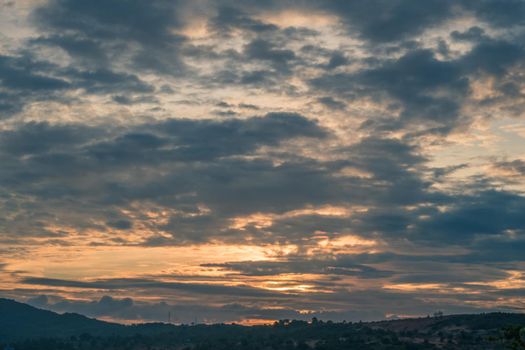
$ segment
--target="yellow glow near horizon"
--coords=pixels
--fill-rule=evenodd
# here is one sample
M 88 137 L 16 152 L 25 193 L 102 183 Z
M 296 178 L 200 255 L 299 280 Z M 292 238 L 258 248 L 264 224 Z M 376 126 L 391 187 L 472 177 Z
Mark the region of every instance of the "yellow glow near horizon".
M 383 288 L 387 289 L 400 290 L 398 291 L 411 292 L 421 290 L 438 290 L 444 288 L 445 286 L 444 284 L 434 283 L 400 283 L 396 284 L 388 284 L 383 287 Z
M 71 279 L 79 279 L 121 277 L 149 274 L 200 274 L 202 269 L 199 265 L 206 263 L 222 263 L 234 260 L 241 260 L 247 257 L 254 261 L 268 259 L 269 248 L 250 245 L 233 245 L 204 244 L 200 245 L 177 247 L 150 247 L 116 246 L 83 247 L 79 246 L 65 247 L 55 247 L 51 246 L 36 248 L 30 253 L 31 258 L 25 259 L 8 260 L 10 270 L 23 271 L 25 275 L 33 275 L 51 278 Z M 205 274 L 211 274 L 208 270 Z

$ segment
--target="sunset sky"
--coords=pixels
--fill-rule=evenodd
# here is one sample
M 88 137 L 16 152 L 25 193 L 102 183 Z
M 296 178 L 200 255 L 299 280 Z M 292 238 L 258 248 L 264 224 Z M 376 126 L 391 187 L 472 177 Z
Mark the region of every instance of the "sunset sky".
M 447 314 L 495 311 L 523 312 L 525 300 L 525 0 L 282 0 L 278 1 L 74 0 L 0 0 L 0 296 L 59 312 L 73 312 L 119 322 L 171 321 L 176 323 L 217 322 L 265 323 L 278 319 L 325 319 L 354 321 L 426 315 L 440 310 Z

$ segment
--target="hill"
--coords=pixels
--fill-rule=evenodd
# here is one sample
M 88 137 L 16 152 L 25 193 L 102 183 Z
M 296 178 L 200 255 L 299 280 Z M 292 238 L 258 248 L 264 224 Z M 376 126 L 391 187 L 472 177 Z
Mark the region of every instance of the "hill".
M 67 313 L 61 315 L 53 312 L 35 308 L 29 305 L 6 299 L 0 299 L 0 340 L 33 337 L 47 337 L 51 336 L 64 337 L 86 333 L 101 335 L 108 335 L 122 332 L 126 327 L 118 324 L 110 323 L 88 318 L 79 314 Z
M 241 350 L 290 350 L 387 349 L 391 350 L 402 349 L 476 349 L 497 350 L 507 348 L 502 336 L 504 327 L 513 326 L 525 327 L 525 314 L 493 313 L 474 315 L 451 315 L 445 316 L 382 321 L 365 323 L 339 323 L 318 321 L 312 322 L 292 320 L 279 321 L 272 325 L 247 327 L 238 325 L 218 324 L 212 325 L 178 326 L 159 323 L 153 323 L 129 326 L 95 320 L 76 314 L 60 314 L 35 308 L 12 300 L 0 299 L 0 349 L 9 342 L 18 350 L 45 349 L 82 349 L 86 350 L 109 349 L 117 350 L 168 349 L 204 350 L 208 349 Z
M 10 341 L 20 339 L 47 337 L 53 337 L 62 338 L 87 334 L 95 336 L 108 336 L 112 335 L 125 336 L 140 334 L 155 334 L 168 331 L 175 326 L 159 323 L 153 323 L 134 325 L 129 326 L 97 320 L 75 313 L 69 313 L 59 314 L 49 311 L 36 308 L 26 304 L 7 299 L 0 298 L 0 341 Z

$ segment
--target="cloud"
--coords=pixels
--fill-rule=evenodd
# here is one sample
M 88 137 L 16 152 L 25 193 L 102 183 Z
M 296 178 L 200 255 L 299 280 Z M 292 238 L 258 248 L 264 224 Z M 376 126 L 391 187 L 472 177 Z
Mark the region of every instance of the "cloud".
M 305 317 L 298 309 L 332 318 L 381 318 L 386 313 L 425 313 L 439 309 L 466 312 L 520 305 L 509 296 L 523 293 L 520 287 L 525 203 L 521 187 L 525 167 L 519 153 L 519 136 L 506 132 L 509 124 L 518 125 L 524 109 L 523 1 L 374 0 L 366 1 L 229 1 L 89 1 L 54 0 L 26 6 L 10 5 L 5 35 L 1 38 L 0 77 L 0 251 L 9 253 L 14 288 L 1 292 L 35 297 L 34 285 L 43 287 L 47 296 L 30 301 L 56 310 L 84 312 L 110 318 L 164 320 L 166 307 L 173 307 L 187 323 L 194 313 L 199 320 L 238 320 L 250 318 Z M 251 246 L 263 251 L 261 261 L 251 256 L 186 262 L 170 256 L 172 264 L 191 271 L 185 279 L 175 280 L 171 270 L 158 273 L 156 265 L 142 264 L 143 272 L 115 271 L 115 278 L 53 279 L 29 258 L 57 246 L 93 253 L 120 246 L 136 250 L 175 249 L 210 245 Z M 62 251 L 56 261 L 67 260 Z
M 211 267 L 234 271 L 250 276 L 274 276 L 291 273 L 296 274 L 306 273 L 321 274 L 356 276 L 363 278 L 383 278 L 392 274 L 388 271 L 382 271 L 369 266 L 357 264 L 352 261 L 346 261 L 343 259 L 325 260 L 305 259 L 291 259 L 287 261 L 261 261 L 257 262 L 251 261 L 217 264 L 204 264 L 203 267 Z
M 469 41 L 478 42 L 488 38 L 485 35 L 485 31 L 481 28 L 478 26 L 472 26 L 474 27 L 470 27 L 467 31 L 461 32 L 460 32 L 456 30 L 450 33 L 451 38 L 458 41 Z
M 386 60 L 379 66 L 358 72 L 354 74 L 342 73 L 329 74 L 314 79 L 309 83 L 317 90 L 330 91 L 342 97 L 354 99 L 364 95 L 371 95 L 378 99 L 388 100 L 399 103 L 400 110 L 393 105 L 392 115 L 397 117 L 384 120 L 391 129 L 418 127 L 422 125 L 440 133 L 447 133 L 456 126 L 465 122 L 459 115 L 461 99 L 467 95 L 469 84 L 457 62 L 438 61 L 432 52 L 427 50 L 414 50 L 395 60 Z M 376 121 L 368 120 L 364 125 L 372 125 Z
M 33 72 L 31 71 L 34 66 L 29 57 L 20 57 L 0 56 L 0 71 L 2 74 L 2 84 L 5 88 L 15 90 L 26 90 L 30 89 L 34 91 L 51 90 L 58 90 L 66 88 L 69 84 L 65 81 Z M 38 68 L 38 62 L 35 67 Z
M 346 106 L 343 102 L 336 100 L 329 96 L 324 96 L 326 97 L 322 97 L 318 98 L 318 102 L 332 109 L 337 110 L 343 110 L 347 107 Z
M 334 0 L 323 3 L 319 8 L 334 12 L 349 28 L 351 33 L 355 32 L 366 40 L 379 43 L 396 41 L 405 39 L 422 33 L 424 30 L 439 24 L 452 17 L 453 14 L 452 9 L 454 3 L 446 0 L 444 1 L 434 0 L 423 3 L 416 1 L 404 1 L 400 0 L 390 1 L 376 0 L 364 2 L 354 1 Z
M 134 225 L 128 218 L 111 215 L 114 205 L 127 207 L 132 200 L 149 200 L 158 205 L 174 208 L 182 214 L 154 229 L 171 232 L 181 240 L 201 240 L 210 235 L 220 235 L 217 225 L 235 213 L 273 207 L 276 195 L 282 197 L 285 209 L 294 207 L 310 196 L 305 190 L 312 185 L 329 186 L 329 175 L 318 171 L 306 162 L 276 167 L 268 160 L 235 158 L 251 154 L 263 146 L 270 147 L 297 138 L 324 139 L 328 132 L 312 121 L 296 114 L 271 113 L 264 116 L 245 119 L 213 120 L 190 120 L 176 119 L 140 125 L 135 130 L 123 129 L 105 129 L 75 125 L 51 125 L 47 123 L 28 123 L 16 129 L 2 132 L 0 138 L 2 149 L 0 157 L 6 166 L 0 173 L 4 187 L 17 193 L 57 202 L 33 209 L 33 213 L 18 213 L 32 217 L 42 209 L 42 215 L 56 215 L 70 217 L 69 209 L 62 207 L 62 199 L 71 196 L 82 211 L 90 211 L 95 216 L 103 216 L 102 220 L 111 227 L 120 229 Z M 25 232 L 42 232 L 41 225 L 27 218 L 28 222 L 15 225 L 37 225 Z M 198 206 L 211 207 L 212 213 L 186 216 L 182 213 L 201 212 Z M 230 193 L 237 193 L 235 200 L 223 201 Z M 14 224 L 8 220 L 2 224 L 8 233 L 8 226 Z M 137 175 L 130 178 L 119 178 L 124 173 Z M 253 188 L 251 181 L 259 178 L 259 185 Z M 294 181 L 298 175 L 304 176 L 301 182 Z M 74 224 L 83 226 L 88 224 L 79 222 L 77 217 Z M 140 176 L 143 171 L 149 173 L 145 178 Z M 329 195 L 318 193 L 316 197 Z M 159 166 L 169 172 L 160 171 Z
M 71 67 L 67 68 L 61 67 L 53 63 L 37 59 L 31 55 L 26 54 L 19 56 L 0 56 L 0 72 L 2 76 L 0 86 L 5 91 L 0 91 L 0 107 L 3 111 L 2 118 L 10 117 L 22 111 L 25 106 L 35 102 L 50 101 L 66 102 L 71 99 L 64 95 L 81 88 L 86 94 L 106 94 L 112 92 L 146 94 L 152 93 L 155 88 L 139 79 L 136 75 L 112 71 L 102 68 L 94 70 L 86 70 Z
M 497 1 L 491 0 L 473 1 L 469 0 L 464 2 L 466 8 L 472 10 L 480 19 L 489 23 L 497 27 L 501 27 L 506 28 L 521 24 L 523 23 L 523 14 L 525 14 L 525 4 L 521 1 L 511 0 Z
M 102 130 L 92 129 L 88 127 L 73 125 L 51 125 L 47 123 L 42 123 L 30 122 L 14 130 L 7 130 L 3 132 L 0 141 L 4 155 L 18 156 L 50 153 L 59 151 L 65 147 L 72 147 L 76 145 L 80 145 L 88 141 L 94 136 L 98 134 L 103 134 Z
M 56 93 L 66 90 L 71 85 L 65 80 L 54 76 L 48 73 L 49 66 L 46 62 L 36 61 L 31 57 L 27 55 L 19 56 L 14 56 L 0 55 L 0 73 L 2 77 L 0 80 L 0 87 L 3 89 L 0 92 L 0 119 L 4 119 L 22 110 L 25 104 L 34 100 L 42 100 L 56 97 Z
M 198 304 L 170 303 L 160 302 L 156 303 L 138 302 L 130 298 L 116 298 L 106 295 L 102 296 L 99 300 L 89 301 L 78 301 L 59 298 L 55 296 L 41 295 L 27 301 L 32 305 L 60 312 L 75 312 L 94 317 L 105 317 L 113 320 L 160 321 L 167 322 L 169 312 L 170 321 L 176 323 L 204 323 L 241 322 L 245 320 L 293 319 L 305 318 L 300 313 L 290 308 L 278 309 L 259 307 L 233 303 L 218 306 Z
M 213 29 L 220 32 L 222 34 L 228 34 L 235 28 L 254 32 L 258 33 L 262 32 L 275 31 L 278 29 L 275 25 L 269 24 L 252 18 L 235 7 L 225 6 L 220 6 L 217 11 L 217 14 L 211 18 L 208 25 Z
M 421 221 L 417 230 L 421 233 L 421 239 L 439 237 L 446 237 L 448 243 L 470 239 L 476 235 L 500 235 L 510 231 L 521 231 L 525 224 L 525 221 L 519 213 L 525 208 L 525 200 L 523 196 L 511 193 L 499 191 L 486 191 L 475 195 L 467 197 L 462 200 L 455 198 L 455 204 L 451 204 L 451 209 L 441 213 L 435 213 L 430 219 Z
M 523 62 L 523 51 L 520 46 L 503 40 L 481 39 L 472 49 L 459 58 L 447 60 L 437 59 L 434 51 L 416 48 L 407 52 L 397 59 L 388 59 L 380 61 L 369 68 L 350 73 L 342 72 L 325 74 L 312 79 L 309 84 L 316 90 L 324 93 L 328 91 L 340 98 L 355 100 L 370 97 L 389 105 L 386 116 L 379 118 L 369 118 L 362 124 L 365 129 L 371 128 L 377 131 L 386 130 L 416 130 L 424 127 L 427 133 L 447 134 L 459 128 L 463 128 L 472 122 L 472 117 L 461 113 L 472 91 L 472 82 L 476 80 L 475 75 L 481 73 L 489 74 L 498 80 L 505 81 L 509 75 L 513 76 L 512 69 Z
M 256 39 L 247 44 L 245 48 L 245 53 L 249 59 L 254 59 L 259 60 L 268 61 L 278 70 L 285 70 L 288 63 L 296 58 L 294 52 L 290 50 L 277 48 L 271 43 L 267 41 L 260 39 Z
M 134 289 L 138 288 L 147 289 L 164 289 L 180 291 L 186 293 L 210 295 L 236 296 L 237 297 L 263 297 L 274 298 L 285 297 L 283 295 L 263 289 L 243 285 L 239 286 L 231 286 L 214 284 L 194 283 L 169 282 L 141 279 L 114 279 L 100 280 L 89 282 L 85 282 L 45 278 L 31 277 L 27 277 L 21 281 L 26 284 L 59 287 L 66 287 L 88 289 L 102 289 L 106 290 L 119 289 Z
M 106 223 L 109 226 L 113 228 L 124 230 L 131 229 L 133 225 L 133 223 L 127 220 L 121 220 L 123 219 L 120 220 L 110 221 Z
M 488 73 L 497 77 L 503 76 L 512 65 L 519 61 L 523 62 L 524 54 L 523 48 L 515 44 L 500 40 L 485 40 L 473 48 L 463 59 L 466 69 L 473 70 L 475 73 L 479 71 Z
M 103 67 L 109 65 L 109 59 L 102 45 L 93 40 L 87 39 L 80 35 L 69 35 L 57 34 L 55 35 L 50 35 L 46 37 L 40 37 L 32 40 L 31 43 L 35 45 L 50 46 L 55 46 L 60 48 L 65 51 L 71 56 L 83 63 L 84 65 L 97 67 Z
M 130 64 L 136 68 L 155 71 L 161 71 L 168 74 L 178 74 L 184 70 L 184 64 L 179 57 L 178 52 L 180 46 L 185 40 L 183 36 L 174 33 L 172 29 L 181 28 L 182 24 L 180 8 L 176 2 L 162 0 L 145 3 L 138 1 L 130 1 L 125 4 L 118 1 L 105 1 L 99 2 L 83 1 L 55 0 L 37 8 L 34 12 L 33 16 L 42 30 L 50 34 L 49 38 L 43 35 L 39 42 L 43 44 L 57 45 L 73 57 L 80 57 L 82 61 L 91 58 L 92 64 L 96 66 L 119 59 L 119 53 L 126 52 Z M 94 49 L 89 56 L 84 54 L 87 48 Z
M 494 166 L 497 168 L 508 171 L 512 172 L 515 175 L 524 175 L 525 173 L 525 161 L 520 159 L 514 159 L 516 160 L 508 161 L 500 161 L 495 163 Z
M 137 76 L 130 74 L 116 72 L 103 69 L 100 69 L 95 71 L 83 71 L 69 70 L 65 72 L 69 77 L 77 80 L 76 87 L 84 89 L 88 93 L 99 93 L 103 94 L 111 92 L 126 92 L 130 93 L 134 92 L 139 93 L 150 93 L 154 91 L 154 88 L 146 83 L 142 82 Z
M 326 66 L 326 69 L 331 70 L 349 63 L 349 59 L 341 52 L 337 52 L 337 51 L 333 53 L 332 54 Z

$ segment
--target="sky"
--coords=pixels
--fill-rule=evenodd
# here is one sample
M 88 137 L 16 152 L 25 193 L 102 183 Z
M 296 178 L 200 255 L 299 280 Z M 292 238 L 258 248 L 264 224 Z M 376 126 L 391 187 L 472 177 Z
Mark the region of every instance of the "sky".
M 254 325 L 280 319 L 375 320 L 389 318 L 492 311 L 523 312 L 525 302 L 525 0 L 294 0 L 267 1 L 197 0 L 0 0 L 0 296 L 59 312 L 76 312 L 97 318 L 125 323 L 159 321 L 179 323 L 235 322 Z

